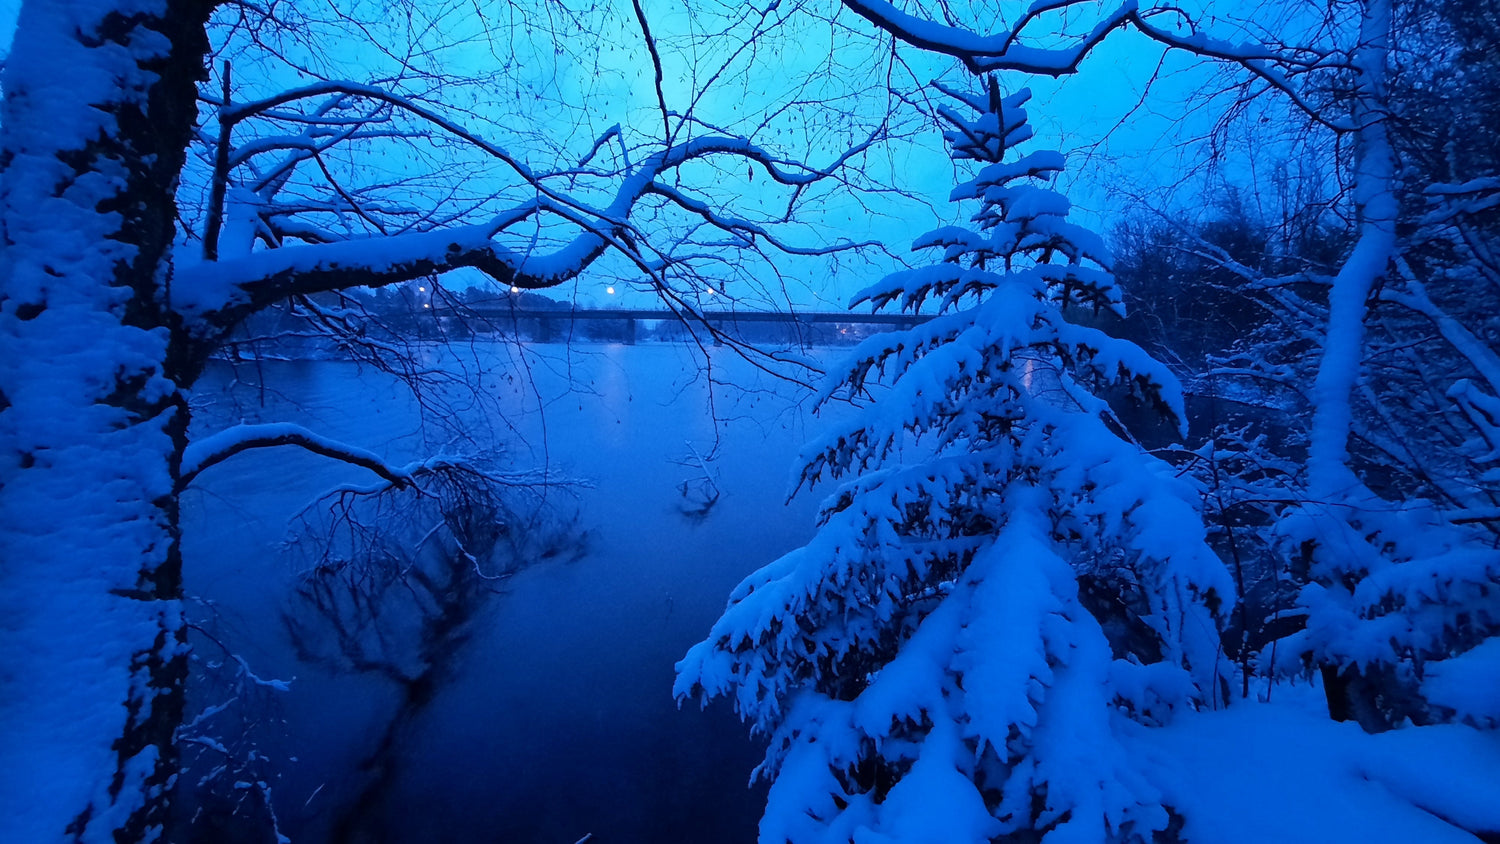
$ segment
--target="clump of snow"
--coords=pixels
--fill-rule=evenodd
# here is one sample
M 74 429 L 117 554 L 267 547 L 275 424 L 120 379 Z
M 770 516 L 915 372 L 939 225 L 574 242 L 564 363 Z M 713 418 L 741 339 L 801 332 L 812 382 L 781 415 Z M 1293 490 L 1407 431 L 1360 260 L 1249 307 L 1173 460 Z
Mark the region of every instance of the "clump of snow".
M 1458 719 L 1490 727 L 1500 726 L 1500 638 L 1492 638 L 1465 653 L 1429 666 L 1421 688 L 1428 702 L 1453 710 Z

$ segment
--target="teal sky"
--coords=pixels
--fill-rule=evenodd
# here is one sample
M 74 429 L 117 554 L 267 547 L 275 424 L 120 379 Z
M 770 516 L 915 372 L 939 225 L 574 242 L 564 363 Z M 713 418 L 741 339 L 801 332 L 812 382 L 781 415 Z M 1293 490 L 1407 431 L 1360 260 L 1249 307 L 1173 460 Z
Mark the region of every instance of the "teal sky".
M 826 162 L 884 107 L 883 82 L 868 75 L 897 68 L 897 83 L 909 88 L 938 76 L 957 83 L 963 78 L 951 60 L 903 47 L 899 64 L 872 59 L 872 50 L 889 50 L 889 41 L 872 40 L 870 25 L 845 11 L 829 23 L 803 15 L 750 40 L 741 4 L 701 4 L 692 16 L 684 3 L 646 3 L 663 63 L 662 95 L 669 108 L 817 163 Z M 1162 190 L 1194 172 L 1202 150 L 1185 139 L 1203 134 L 1212 118 L 1207 110 L 1189 111 L 1189 98 L 1212 78 L 1212 69 L 1182 53 L 1164 57 L 1161 48 L 1133 32 L 1118 32 L 1097 49 L 1076 75 L 1062 80 L 1016 75 L 1001 80 L 1009 91 L 1027 84 L 1036 93 L 1029 110 L 1036 136 L 1031 148 L 1058 148 L 1068 154 L 1069 168 L 1060 187 L 1073 200 L 1079 222 L 1106 230 L 1135 206 L 1128 193 L 1147 193 L 1166 203 Z M 628 6 L 591 12 L 589 23 L 607 39 L 557 47 L 545 31 L 527 35 L 514 19 L 476 20 L 449 15 L 448 39 L 464 43 L 458 63 L 479 76 L 502 67 L 519 103 L 531 92 L 552 106 L 494 116 L 497 127 L 526 119 L 568 150 L 587 149 L 592 137 L 618 123 L 638 150 L 662 138 L 661 119 L 649 54 Z M 910 197 L 812 195 L 801 219 L 807 224 L 786 234 L 790 242 L 811 246 L 819 239 L 880 240 L 902 255 L 909 240 L 937 223 L 956 222 L 958 210 L 945 201 L 956 174 L 941 149 L 939 129 L 907 120 L 910 139 L 878 149 L 863 161 L 873 180 L 900 184 Z M 717 306 L 727 292 L 752 306 L 770 300 L 830 310 L 893 266 L 888 259 L 825 261 L 785 259 L 781 276 L 704 293 L 704 306 Z M 772 213 L 785 200 L 748 172 L 700 169 L 683 173 L 685 184 L 743 214 Z M 648 306 L 650 294 L 633 292 L 625 268 L 586 275 L 570 293 L 581 302 Z M 1199 0 L 1194 7 L 1220 32 L 1243 28 L 1230 14 L 1242 4 Z M 0 44 L 9 45 L 19 0 L 0 0 Z M 486 116 L 477 110 L 463 119 L 482 130 Z M 1089 20 L 1078 16 L 1067 26 L 1086 27 Z M 351 72 L 363 60 L 344 59 Z M 1023 4 L 998 3 L 1003 12 Z

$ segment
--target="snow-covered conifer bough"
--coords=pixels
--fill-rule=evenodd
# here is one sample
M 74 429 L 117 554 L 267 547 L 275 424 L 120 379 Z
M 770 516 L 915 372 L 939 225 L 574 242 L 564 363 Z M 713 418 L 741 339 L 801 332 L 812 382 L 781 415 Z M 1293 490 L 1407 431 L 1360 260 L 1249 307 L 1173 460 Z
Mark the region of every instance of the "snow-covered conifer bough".
M 917 240 L 916 247 L 942 251 L 938 263 L 891 275 L 855 297 L 876 307 L 933 308 L 930 322 L 866 340 L 829 379 L 822 402 L 842 393 L 871 399 L 852 422 L 831 428 L 802 451 L 796 484 L 838 483 L 822 506 L 816 538 L 744 579 L 709 635 L 678 664 L 677 697 L 726 698 L 770 747 L 757 773 L 772 782 L 760 834 L 762 842 L 987 842 L 1015 833 L 1043 833 L 1046 841 L 1148 840 L 1171 824 L 1171 810 L 1148 764 L 1131 749 L 1139 737 L 1182 712 L 1222 704 L 1236 669 L 1222 658 L 1218 633 L 1234 599 L 1230 575 L 1206 543 L 1193 487 L 1134 443 L 1096 390 L 1120 386 L 1182 420 L 1181 393 L 1173 376 L 1136 346 L 1074 321 L 1083 313 L 1121 307 L 1101 239 L 1067 220 L 1069 201 L 1043 186 L 1065 163 L 1058 152 L 1012 153 L 1029 138 L 1025 89 L 1004 97 L 992 76 L 979 94 L 942 89 L 975 115 L 944 108 L 951 156 L 979 172 L 952 192 L 953 201 L 977 204 L 972 228 L 944 227 Z

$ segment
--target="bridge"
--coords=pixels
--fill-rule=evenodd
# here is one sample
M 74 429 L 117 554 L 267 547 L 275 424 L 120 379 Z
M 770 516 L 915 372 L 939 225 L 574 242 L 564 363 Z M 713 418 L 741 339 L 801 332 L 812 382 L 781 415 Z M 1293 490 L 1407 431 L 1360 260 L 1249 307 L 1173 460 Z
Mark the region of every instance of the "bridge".
M 579 329 L 619 342 L 633 343 L 639 339 L 642 323 L 683 324 L 689 327 L 703 326 L 754 341 L 779 341 L 805 343 L 827 342 L 843 336 L 855 339 L 878 331 L 908 328 L 929 320 L 931 316 L 890 313 L 862 314 L 849 312 L 724 310 L 674 311 L 662 309 L 592 308 L 527 308 L 500 302 L 473 304 L 460 308 L 446 306 L 433 309 L 435 316 L 448 316 L 489 323 L 492 329 L 524 331 L 543 343 L 566 336 Z

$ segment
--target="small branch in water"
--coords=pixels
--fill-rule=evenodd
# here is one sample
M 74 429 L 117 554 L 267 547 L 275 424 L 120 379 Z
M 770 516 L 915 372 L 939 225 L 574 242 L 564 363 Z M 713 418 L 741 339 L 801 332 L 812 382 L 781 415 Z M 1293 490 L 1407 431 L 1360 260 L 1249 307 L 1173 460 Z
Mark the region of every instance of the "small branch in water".
M 689 467 L 696 466 L 701 472 L 700 476 L 686 479 L 677 486 L 684 500 L 678 507 L 684 515 L 696 519 L 704 519 L 720 498 L 720 491 L 706 459 L 688 441 L 686 445 L 692 458 L 676 461 L 680 465 Z

